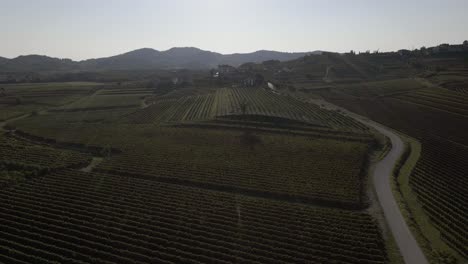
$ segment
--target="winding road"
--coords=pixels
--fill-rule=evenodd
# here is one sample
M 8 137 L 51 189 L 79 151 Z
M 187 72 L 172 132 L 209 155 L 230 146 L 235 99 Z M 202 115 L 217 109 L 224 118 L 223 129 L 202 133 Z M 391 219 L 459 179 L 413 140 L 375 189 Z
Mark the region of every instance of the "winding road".
M 311 102 L 322 106 L 328 109 L 339 110 L 343 113 L 361 123 L 373 128 L 390 139 L 392 147 L 385 157 L 376 164 L 372 173 L 374 187 L 377 194 L 378 200 L 383 210 L 385 219 L 391 231 L 405 263 L 410 264 L 427 264 L 428 262 L 417 242 L 406 223 L 404 218 L 401 213 L 393 195 L 392 190 L 391 181 L 393 169 L 404 151 L 404 144 L 401 138 L 394 132 L 390 129 L 369 119 L 351 112 L 345 109 L 322 100 L 311 100 Z

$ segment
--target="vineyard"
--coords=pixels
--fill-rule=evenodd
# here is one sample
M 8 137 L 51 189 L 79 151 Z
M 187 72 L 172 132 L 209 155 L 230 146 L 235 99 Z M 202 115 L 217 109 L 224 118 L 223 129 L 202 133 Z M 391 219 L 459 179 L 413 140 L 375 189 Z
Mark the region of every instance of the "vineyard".
M 456 93 L 437 89 L 426 89 L 415 92 L 402 94 L 396 97 L 407 102 L 443 111 L 449 112 L 450 114 L 454 114 L 463 116 L 468 117 L 468 107 L 466 103 L 468 100 L 468 95 L 462 95 Z
M 84 164 L 87 164 L 91 158 L 89 154 L 72 151 L 69 150 L 57 149 L 50 147 L 33 144 L 12 138 L 3 136 L 0 139 L 0 151 L 1 163 L 5 164 L 29 166 L 41 168 L 57 169 L 61 168 L 78 167 Z
M 258 143 L 250 145 L 244 142 L 242 132 L 210 131 L 200 131 L 189 129 L 179 129 L 176 135 L 164 136 L 164 129 L 160 132 L 153 131 L 153 139 L 141 142 L 137 150 L 129 150 L 100 164 L 96 170 L 122 175 L 181 183 L 196 183 L 214 188 L 225 188 L 242 192 L 317 201 L 359 207 L 364 199 L 362 191 L 362 170 L 367 158 L 367 143 L 355 143 L 321 139 L 310 139 L 303 137 L 286 138 L 267 134 L 258 136 Z
M 100 174 L 89 174 L 72 171 L 61 171 L 16 187 L 0 191 L 0 199 L 3 206 L 0 215 L 2 226 L 0 242 L 0 261 L 10 263 L 45 263 L 49 261 L 68 263 L 236 263 L 385 263 L 386 256 L 381 235 L 377 225 L 367 214 L 333 209 L 324 209 L 232 195 L 224 193 L 136 179 Z
M 101 84 L 93 83 L 56 83 L 52 84 L 23 84 L 5 85 L 3 96 L 0 97 L 0 121 L 35 111 L 38 111 L 47 107 L 54 107 L 64 105 L 70 103 L 83 97 L 92 92 L 95 87 L 97 87 Z
M 388 263 L 387 242 L 378 222 L 365 210 L 370 203 L 367 193 L 367 171 L 369 152 L 375 147 L 375 138 L 368 129 L 348 117 L 290 97 L 282 96 L 260 88 L 181 89 L 159 94 L 145 88 L 110 85 L 95 88 L 64 105 L 46 106 L 39 112 L 7 123 L 2 127 L 9 131 L 0 138 L 0 155 L 4 161 L 0 166 L 0 226 L 0 262 L 11 263 L 354 263 Z
M 92 96 L 83 98 L 71 104 L 65 106 L 61 108 L 57 109 L 57 111 L 73 111 L 94 110 L 98 110 L 118 108 L 136 108 L 140 106 L 141 102 L 145 96 L 145 94 L 119 95 L 102 95 L 98 94 Z
M 154 100 L 152 105 L 147 108 L 138 111 L 128 116 L 129 122 L 139 124 L 208 120 L 221 117 L 228 118 L 236 118 L 240 116 L 244 116 L 259 119 L 263 117 L 268 117 L 281 118 L 287 120 L 293 120 L 320 127 L 327 127 L 339 130 L 365 131 L 366 127 L 356 122 L 352 119 L 327 110 L 321 109 L 317 106 L 300 101 L 289 97 L 277 95 L 263 89 L 233 88 L 223 88 L 217 90 L 215 94 L 200 95 L 194 96 L 187 96 L 176 99 L 168 99 Z M 246 107 L 242 110 L 243 105 Z
M 129 70 L 125 68 L 95 72 L 61 72 L 21 73 L 22 78 L 39 83 L 13 83 L 0 86 L 0 263 L 270 263 L 397 264 L 409 259 L 428 259 L 430 263 L 443 263 L 436 256 L 453 257 L 463 264 L 468 255 L 467 161 L 468 153 L 468 86 L 466 58 L 462 56 L 428 56 L 421 52 L 410 57 L 405 51 L 355 54 L 323 52 L 288 61 L 269 60 L 259 63 L 246 63 L 236 68 L 225 66 L 210 70 L 199 69 Z M 388 209 L 397 208 L 386 205 L 381 192 L 373 193 L 370 185 L 379 186 L 385 168 L 403 176 L 405 196 L 397 197 L 407 224 L 399 214 L 388 214 Z M 385 136 L 350 117 L 348 111 L 334 110 L 321 98 L 410 136 L 411 147 L 404 151 L 389 132 Z M 18 81 L 13 73 L 0 76 L 9 83 Z M 396 233 L 397 227 L 408 227 L 417 233 Z M 57 82 L 83 78 L 94 82 Z M 99 66 L 102 62 L 91 60 L 90 65 Z M 419 254 L 420 249 L 435 256 Z M 397 168 L 390 168 L 398 160 Z
M 446 141 L 434 139 L 423 142 L 423 150 L 421 160 L 417 165 L 410 181 L 411 186 L 416 192 L 424 208 L 429 214 L 432 221 L 443 231 L 442 239 L 467 257 L 466 252 L 468 252 L 468 230 L 465 228 L 468 224 L 467 198 L 465 194 L 468 192 L 468 186 L 466 182 L 466 171 L 467 171 L 465 158 L 468 153 L 468 149 Z
M 342 207 L 361 208 L 367 204 L 363 185 L 365 181 L 363 168 L 367 163 L 367 152 L 373 138 L 337 134 L 335 139 L 319 134 L 289 135 L 271 133 L 269 129 L 263 132 L 255 131 L 254 141 L 242 130 L 223 129 L 179 128 L 129 125 L 120 127 L 116 125 L 110 126 L 85 125 L 79 124 L 62 128 L 54 121 L 55 126 L 45 123 L 41 116 L 34 121 L 25 120 L 18 124 L 21 130 L 15 132 L 25 136 L 32 135 L 38 140 L 64 144 L 71 142 L 85 146 L 108 146 L 120 149 L 124 152 L 105 160 L 95 169 L 108 173 L 175 183 L 201 186 L 217 189 L 228 190 L 260 196 L 300 200 Z
M 404 92 L 393 93 L 389 90 L 390 96 L 375 99 L 368 93 L 367 88 L 363 88 L 363 92 L 359 98 L 354 97 L 359 94 L 359 88 L 354 88 L 353 97 L 342 87 L 340 91 L 331 90 L 327 92 L 321 91 L 320 95 L 330 101 L 391 127 L 399 130 L 421 141 L 422 145 L 422 153 L 413 173 L 410 177 L 410 184 L 432 222 L 440 231 L 441 239 L 460 254 L 466 258 L 467 247 L 468 243 L 466 229 L 468 222 L 466 194 L 468 190 L 466 178 L 467 165 L 466 160 L 468 144 L 468 124 L 467 107 L 468 99 L 466 95 L 449 90 L 438 88 L 428 88 L 408 90 Z
M 325 53 L 319 56 L 308 56 L 295 60 L 284 62 L 276 70 L 281 72 L 275 75 L 275 81 L 284 86 L 289 86 L 301 91 L 308 91 L 332 87 L 336 85 L 355 85 L 370 80 L 385 80 L 406 78 L 409 75 L 415 72 L 398 54 L 372 54 L 372 56 L 360 55 Z M 281 71 L 286 67 L 290 71 Z
M 17 184 L 27 179 L 34 178 L 51 170 L 67 168 L 74 168 L 82 166 L 86 164 L 91 160 L 91 156 L 87 154 L 65 150 L 60 150 L 53 148 L 29 143 L 24 141 L 18 140 L 10 136 L 1 135 L 0 140 L 0 189 Z
M 394 95 L 404 94 L 410 92 L 417 92 L 425 88 L 426 88 L 422 83 L 414 79 L 403 78 L 405 79 L 388 80 L 382 81 L 376 81 L 364 83 L 350 84 L 345 84 L 338 86 L 341 88 L 339 91 L 351 96 L 355 98 L 371 98 L 376 99 L 380 97 L 386 97 Z

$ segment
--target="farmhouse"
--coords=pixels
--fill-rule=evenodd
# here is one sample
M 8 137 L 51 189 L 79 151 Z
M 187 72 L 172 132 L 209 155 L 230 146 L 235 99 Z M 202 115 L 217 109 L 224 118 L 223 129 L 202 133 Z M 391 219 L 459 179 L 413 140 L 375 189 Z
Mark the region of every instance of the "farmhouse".
M 243 79 L 242 83 L 244 85 L 242 86 L 251 87 L 255 86 L 255 78 L 251 77 L 250 77 Z

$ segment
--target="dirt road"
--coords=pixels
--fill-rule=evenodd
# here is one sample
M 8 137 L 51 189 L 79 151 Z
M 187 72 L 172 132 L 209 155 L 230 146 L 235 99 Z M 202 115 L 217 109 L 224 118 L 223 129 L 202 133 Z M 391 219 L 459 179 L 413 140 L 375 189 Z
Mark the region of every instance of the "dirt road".
M 8 123 L 23 119 L 31 115 L 29 114 L 26 114 L 16 117 L 5 120 L 0 122 L 0 131 L 3 130 L 5 130 L 5 127 Z
M 339 109 L 348 116 L 368 126 L 373 128 L 389 138 L 391 142 L 392 148 L 383 159 L 376 164 L 372 174 L 374 187 L 380 204 L 383 210 L 385 218 L 399 248 L 404 260 L 406 264 L 427 264 L 428 262 L 406 223 L 404 218 L 401 213 L 398 205 L 394 198 L 392 191 L 391 182 L 392 172 L 398 160 L 404 152 L 404 143 L 398 135 L 390 129 L 369 119 L 353 113 L 345 109 L 321 100 L 310 100 L 314 103 L 321 105 L 325 108 L 335 110 Z

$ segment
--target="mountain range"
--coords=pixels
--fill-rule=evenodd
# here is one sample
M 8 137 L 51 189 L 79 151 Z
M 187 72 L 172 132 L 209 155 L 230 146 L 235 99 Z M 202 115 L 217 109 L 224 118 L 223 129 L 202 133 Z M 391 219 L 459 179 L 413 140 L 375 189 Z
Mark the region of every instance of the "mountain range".
M 79 61 L 75 61 L 68 59 L 62 59 L 39 55 L 31 55 L 21 56 L 11 59 L 0 57 L 0 72 L 30 72 L 53 71 L 88 71 L 111 70 L 132 70 L 155 69 L 206 69 L 214 67 L 221 64 L 226 64 L 236 66 L 249 62 L 254 62 L 256 63 L 268 60 L 278 60 L 283 61 L 292 60 L 310 54 L 320 54 L 321 51 L 291 53 L 262 50 L 250 53 L 222 54 L 191 47 L 185 47 L 181 48 L 174 48 L 164 51 L 159 51 L 154 49 L 148 48 L 139 49 L 115 56 Z

